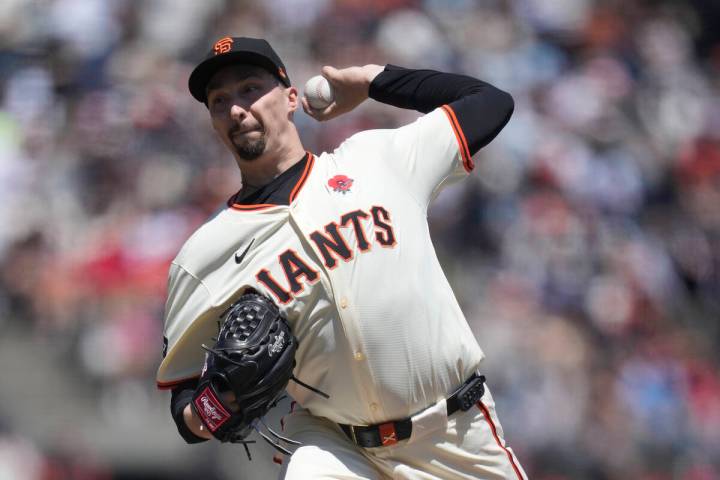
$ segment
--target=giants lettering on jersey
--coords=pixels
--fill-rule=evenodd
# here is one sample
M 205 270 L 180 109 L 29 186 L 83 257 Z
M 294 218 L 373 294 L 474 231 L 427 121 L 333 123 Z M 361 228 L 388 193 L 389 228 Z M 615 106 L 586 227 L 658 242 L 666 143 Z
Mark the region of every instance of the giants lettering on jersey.
M 361 254 L 371 250 L 371 240 L 386 248 L 392 248 L 397 244 L 389 213 L 383 206 L 372 206 L 368 212 L 358 209 L 347 213 L 341 216 L 338 223 L 334 221 L 325 225 L 324 229 L 311 232 L 308 237 L 316 246 L 326 267 L 330 270 L 338 267 L 339 261 L 350 262 L 354 257 L 354 253 L 341 230 L 343 226 L 351 229 L 356 241 L 357 248 Z M 285 275 L 285 281 L 282 282 L 274 277 L 268 269 L 263 268 L 256 275 L 256 279 L 270 290 L 281 304 L 286 304 L 295 296 L 303 291 L 306 283 L 313 284 L 319 279 L 319 273 L 293 249 L 287 249 L 278 255 L 278 262 Z M 373 238 L 368 239 L 363 225 L 368 222 L 372 222 L 374 229 Z

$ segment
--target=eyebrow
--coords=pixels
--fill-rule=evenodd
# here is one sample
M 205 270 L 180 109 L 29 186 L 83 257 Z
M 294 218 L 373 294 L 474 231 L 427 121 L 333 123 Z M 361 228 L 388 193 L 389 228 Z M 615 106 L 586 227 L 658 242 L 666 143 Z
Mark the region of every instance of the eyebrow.
M 262 75 L 255 71 L 251 71 L 247 72 L 237 73 L 232 76 L 230 80 L 237 82 L 246 80 L 250 78 L 262 79 Z M 222 82 L 218 81 L 216 77 L 208 83 L 206 87 L 206 95 L 210 93 L 211 90 L 219 88 Z

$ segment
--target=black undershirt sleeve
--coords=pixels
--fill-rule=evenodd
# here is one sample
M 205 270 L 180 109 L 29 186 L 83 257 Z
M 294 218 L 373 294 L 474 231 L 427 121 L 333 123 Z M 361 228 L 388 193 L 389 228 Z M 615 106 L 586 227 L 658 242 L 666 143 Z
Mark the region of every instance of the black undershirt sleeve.
M 420 70 L 408 69 L 388 64 L 383 71 L 377 75 L 370 85 L 369 96 L 377 101 L 401 108 L 414 109 L 425 114 L 447 103 L 454 111 L 467 142 L 471 154 L 475 153 L 490 142 L 508 122 L 514 110 L 514 102 L 510 94 L 480 80 L 464 75 L 440 72 L 432 70 Z
M 198 384 L 198 380 L 190 380 L 180 384 L 171 390 L 171 413 L 180 435 L 186 442 L 190 444 L 203 442 L 208 440 L 195 435 L 186 424 L 183 417 L 183 410 L 191 401 L 195 390 Z

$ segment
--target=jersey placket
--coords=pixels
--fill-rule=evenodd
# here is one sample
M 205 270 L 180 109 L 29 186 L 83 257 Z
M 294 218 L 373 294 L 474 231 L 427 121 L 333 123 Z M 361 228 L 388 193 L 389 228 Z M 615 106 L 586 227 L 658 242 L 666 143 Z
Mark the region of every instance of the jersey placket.
M 357 388 L 357 392 L 367 410 L 364 416 L 376 414 L 373 407 L 379 404 L 374 390 L 369 386 L 374 385 L 372 372 L 370 370 L 362 340 L 362 336 L 357 323 L 357 315 L 352 299 L 351 290 L 342 279 L 342 275 L 338 274 L 336 269 L 328 269 L 322 261 L 322 256 L 317 247 L 311 239 L 308 232 L 312 232 L 317 223 L 307 219 L 302 208 L 297 203 L 290 206 L 289 216 L 290 222 L 296 232 L 301 243 L 305 244 L 314 255 L 313 259 L 321 270 L 321 281 L 313 288 L 324 288 L 327 298 L 331 299 L 335 306 L 334 312 L 341 324 L 345 337 L 346 343 L 351 348 L 345 354 L 351 357 L 348 363 L 353 370 L 352 374 L 357 380 L 353 384 L 357 386 L 363 386 L 367 388 Z M 356 412 L 359 416 L 363 412 Z

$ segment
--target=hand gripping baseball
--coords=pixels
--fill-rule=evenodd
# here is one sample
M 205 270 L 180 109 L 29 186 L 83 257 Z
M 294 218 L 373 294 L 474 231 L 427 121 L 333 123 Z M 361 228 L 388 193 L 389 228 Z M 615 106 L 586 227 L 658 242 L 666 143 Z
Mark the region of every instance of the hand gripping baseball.
M 354 109 L 368 98 L 369 87 L 372 80 L 385 68 L 378 65 L 355 66 L 342 69 L 326 66 L 321 69 L 322 76 L 326 78 L 332 87 L 334 99 L 328 106 L 322 109 L 314 109 L 310 107 L 306 97 L 302 98 L 303 109 L 309 115 L 319 121 L 329 120 Z
M 297 380 L 293 375 L 297 340 L 292 334 L 288 323 L 275 304 L 260 294 L 250 293 L 242 296 L 221 315 L 221 326 L 216 342 L 212 348 L 203 345 L 206 351 L 206 359 L 199 383 L 192 400 L 192 406 L 207 429 L 221 442 L 234 442 L 247 444 L 246 437 L 254 430 L 273 446 L 287 455 L 291 453 L 260 430 L 258 424 L 264 424 L 263 416 L 282 399 L 286 385 L 292 380 L 326 397 L 327 395 Z M 298 443 L 281 436 L 265 425 L 266 429 L 277 439 L 293 444 Z

